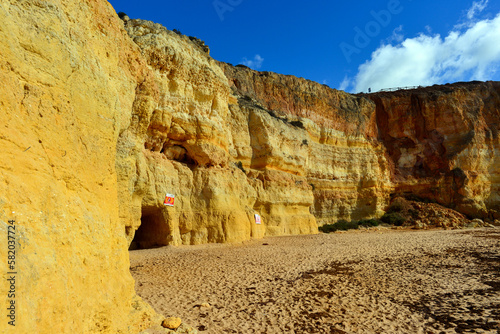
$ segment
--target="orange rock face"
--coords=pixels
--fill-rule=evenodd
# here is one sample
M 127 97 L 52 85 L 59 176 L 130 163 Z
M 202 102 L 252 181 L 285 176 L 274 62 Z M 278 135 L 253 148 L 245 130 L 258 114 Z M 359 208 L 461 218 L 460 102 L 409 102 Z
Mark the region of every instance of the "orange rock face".
M 304 182 L 311 186 L 313 199 L 309 209 L 319 225 L 335 222 L 339 219 L 356 219 L 381 216 L 393 189 L 390 172 L 390 165 L 385 149 L 377 139 L 376 108 L 372 101 L 329 88 L 317 83 L 294 77 L 265 72 L 257 72 L 241 66 L 234 67 L 228 64 L 221 63 L 233 93 L 238 99 L 239 109 L 270 110 L 275 119 L 281 119 L 273 124 L 262 122 L 256 127 L 255 116 L 249 116 L 251 133 L 258 139 L 252 144 L 253 152 L 251 158 L 236 157 L 253 168 L 271 168 L 283 170 L 305 176 Z M 295 126 L 294 136 L 282 124 L 287 123 Z
M 306 118 L 323 127 L 344 132 L 347 135 L 363 135 L 368 138 L 376 138 L 375 124 L 371 118 L 373 111 L 373 107 L 369 100 L 354 96 L 345 92 L 331 89 L 327 86 L 308 80 L 288 75 L 284 75 L 271 72 L 259 72 L 240 65 L 235 67 L 226 63 L 219 62 L 227 77 L 230 85 L 235 93 L 241 96 L 247 96 L 256 101 L 265 109 L 278 111 L 290 115 Z
M 478 83 L 462 83 L 451 85 L 429 87 L 416 90 L 353 96 L 304 79 L 267 72 L 257 72 L 244 67 L 221 63 L 234 94 L 252 99 L 256 104 L 286 116 L 301 118 L 312 142 L 306 167 L 309 182 L 315 186 L 313 212 L 320 223 L 338 219 L 356 219 L 378 214 L 387 201 L 388 194 L 412 194 L 436 201 L 470 216 L 493 219 L 499 215 L 499 169 L 500 84 L 496 82 Z M 338 173 L 332 172 L 336 168 L 343 171 Z
M 392 177 L 396 193 L 410 193 L 433 200 L 473 217 L 490 218 L 498 214 L 500 182 L 499 134 L 500 118 L 500 85 L 497 81 L 485 83 L 470 83 L 431 87 L 418 90 L 371 94 L 367 96 L 376 103 L 376 110 L 379 138 L 387 149 L 392 165 Z

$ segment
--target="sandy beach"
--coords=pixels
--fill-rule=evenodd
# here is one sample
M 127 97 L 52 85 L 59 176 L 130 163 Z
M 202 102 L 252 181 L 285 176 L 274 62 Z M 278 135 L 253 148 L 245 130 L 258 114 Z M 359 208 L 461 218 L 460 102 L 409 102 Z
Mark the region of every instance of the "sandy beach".
M 443 230 L 417 231 L 382 229 L 316 235 L 264 238 L 234 245 L 218 244 L 195 246 L 167 247 L 130 252 L 131 272 L 136 281 L 136 292 L 164 316 L 175 316 L 204 333 L 500 333 L 500 228 L 471 230 Z

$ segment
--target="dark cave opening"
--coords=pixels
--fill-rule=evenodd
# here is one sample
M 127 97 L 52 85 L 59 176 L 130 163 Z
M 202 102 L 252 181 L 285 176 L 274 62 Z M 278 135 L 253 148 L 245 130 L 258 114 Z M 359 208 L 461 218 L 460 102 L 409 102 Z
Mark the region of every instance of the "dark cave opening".
M 145 142 L 144 147 L 152 152 L 157 152 L 164 155 L 167 159 L 177 161 L 181 163 L 185 164 L 191 168 L 195 168 L 198 164 L 196 160 L 192 157 L 190 155 L 188 151 L 184 146 L 176 144 L 174 145 L 168 142 L 166 142 L 160 145 L 158 144 L 153 144 L 149 142 Z
M 135 232 L 134 238 L 130 245 L 129 250 L 143 249 L 156 248 L 168 245 L 168 238 L 170 234 L 170 230 L 168 226 L 167 221 L 161 208 L 155 207 L 143 207 L 142 209 L 141 224 Z

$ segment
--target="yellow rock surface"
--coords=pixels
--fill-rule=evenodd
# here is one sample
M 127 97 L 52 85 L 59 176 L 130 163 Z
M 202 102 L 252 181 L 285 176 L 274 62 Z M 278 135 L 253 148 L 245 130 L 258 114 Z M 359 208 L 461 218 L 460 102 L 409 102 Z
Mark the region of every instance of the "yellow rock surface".
M 304 79 L 267 72 L 261 73 L 245 68 L 219 63 L 226 73 L 233 92 L 238 100 L 238 106 L 229 106 L 234 120 L 232 124 L 235 153 L 231 154 L 236 159 L 242 161 L 243 165 L 259 169 L 273 169 L 303 177 L 296 185 L 309 185 L 308 200 L 301 199 L 302 214 L 311 213 L 319 225 L 335 222 L 340 219 L 353 220 L 381 216 L 389 201 L 390 195 L 394 188 L 391 178 L 390 162 L 386 157 L 386 149 L 376 138 L 376 108 L 371 101 L 353 96 Z M 283 194 L 289 194 L 288 200 L 300 198 L 293 190 L 283 189 Z M 246 128 L 239 125 L 248 119 L 248 139 L 243 134 Z M 294 205 L 289 205 L 290 215 L 295 216 Z M 279 195 L 270 200 L 279 201 Z
M 317 224 L 309 209 L 313 202 L 311 187 L 306 184 L 304 167 L 306 151 L 302 142 L 305 131 L 276 120 L 266 111 L 230 104 L 236 100 L 232 95 L 225 75 L 219 65 L 195 42 L 149 21 L 129 20 L 124 27 L 139 47 L 154 76 L 152 87 L 158 87 L 159 99 L 151 98 L 149 103 L 141 105 L 136 112 L 138 121 L 122 133 L 118 142 L 120 193 L 128 238 L 134 247 L 148 247 L 164 245 L 195 244 L 211 242 L 237 242 L 270 235 L 317 233 Z M 162 205 L 166 193 L 175 194 L 175 207 L 169 207 Z M 262 216 L 264 224 L 255 224 L 255 213 Z M 273 175 L 263 183 L 257 175 Z M 297 187 L 300 182 L 306 186 Z
M 3 239 L 7 233 L 7 219 L 16 220 L 17 246 L 16 327 L 8 326 L 3 315 L 0 327 L 1 333 L 135 333 L 149 325 L 155 313 L 134 295 L 134 283 L 128 270 L 129 264 L 125 231 L 118 214 L 117 177 L 115 162 L 117 139 L 122 127 L 129 122 L 136 84 L 147 70 L 136 45 L 130 40 L 111 6 L 106 1 L 0 1 L 0 128 L 0 230 Z M 6 246 L 0 248 L 1 294 L 6 297 Z M 7 298 L 2 297 L 0 307 L 6 311 Z

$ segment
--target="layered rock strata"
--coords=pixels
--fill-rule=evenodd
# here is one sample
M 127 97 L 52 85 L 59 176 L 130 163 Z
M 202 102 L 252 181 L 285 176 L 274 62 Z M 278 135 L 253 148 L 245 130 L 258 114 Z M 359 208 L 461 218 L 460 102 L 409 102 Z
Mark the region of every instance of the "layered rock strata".
M 374 105 L 370 100 L 335 90 L 311 81 L 269 72 L 258 72 L 242 66 L 234 66 L 224 63 L 219 63 L 225 72 L 234 95 L 239 97 L 239 106 L 251 104 L 265 110 L 272 110 L 271 114 L 294 125 L 302 131 L 294 152 L 301 153 L 303 158 L 299 162 L 300 172 L 311 186 L 313 191 L 313 203 L 309 209 L 320 225 L 334 222 L 339 219 L 349 220 L 380 216 L 387 205 L 393 188 L 388 157 L 384 146 L 377 140 L 378 132 Z
M 190 38 L 180 35 L 148 21 L 128 20 L 125 25 L 130 36 L 140 48 L 154 76 L 161 98 L 141 118 L 150 122 L 141 126 L 133 124 L 121 138 L 120 144 L 134 149 L 122 155 L 128 161 L 130 174 L 123 174 L 127 191 L 121 192 L 130 212 L 127 224 L 130 238 L 136 237 L 134 246 L 144 247 L 169 244 L 239 241 L 254 237 L 317 232 L 317 224 L 339 219 L 356 219 L 381 215 L 388 202 L 392 187 L 389 177 L 389 167 L 384 155 L 384 147 L 377 142 L 375 108 L 372 102 L 304 80 L 272 73 L 261 73 L 216 62 Z M 176 207 L 164 207 L 162 202 L 165 193 L 176 193 Z M 163 242 L 147 236 L 156 234 L 157 225 L 163 225 Z M 255 225 L 254 214 L 262 215 L 264 222 L 261 226 Z M 262 95 L 273 91 L 276 96 Z
M 393 168 L 392 175 L 396 194 L 410 194 L 435 201 L 467 215 L 471 218 L 481 218 L 498 219 L 500 212 L 500 82 L 473 82 L 431 87 L 415 90 L 371 94 L 367 97 L 375 102 L 379 137 L 387 149 Z
M 344 219 L 358 219 L 377 215 L 388 202 L 388 195 L 415 196 L 434 201 L 465 214 L 470 218 L 496 219 L 500 213 L 499 166 L 500 83 L 496 82 L 474 82 L 424 88 L 415 90 L 355 95 L 350 95 L 304 79 L 267 72 L 257 72 L 244 67 L 221 63 L 234 93 L 252 99 L 258 105 L 290 117 L 307 118 L 302 124 L 312 124 L 307 120 L 315 120 L 312 126 L 305 125 L 310 139 L 321 144 L 318 151 L 312 152 L 308 172 L 308 181 L 315 186 L 313 212 L 320 223 Z M 344 170 L 351 180 L 351 183 L 338 182 L 337 176 L 324 173 L 329 163 L 333 166 L 342 166 L 343 162 L 348 165 Z M 334 193 L 333 201 L 324 201 Z M 333 133 L 334 140 L 327 136 Z M 380 204 L 374 204 L 375 197 Z

